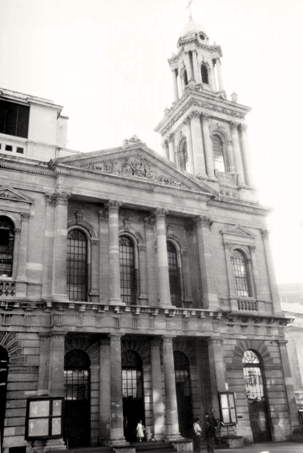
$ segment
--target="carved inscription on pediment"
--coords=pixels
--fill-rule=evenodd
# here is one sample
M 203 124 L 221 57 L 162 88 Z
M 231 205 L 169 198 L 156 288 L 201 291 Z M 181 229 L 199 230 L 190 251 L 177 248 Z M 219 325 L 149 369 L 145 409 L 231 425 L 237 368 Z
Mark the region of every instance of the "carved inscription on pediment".
M 145 179 L 156 182 L 177 187 L 181 187 L 181 183 L 170 176 L 162 174 L 158 168 L 153 165 L 145 158 L 139 154 L 123 158 L 118 158 L 113 160 L 109 160 L 96 162 L 90 162 L 83 166 L 81 166 L 91 170 L 98 171 L 118 175 Z
M 7 189 L 1 190 L 0 188 L 0 198 L 5 199 L 17 201 L 21 200 L 20 199 L 20 197 L 14 193 Z

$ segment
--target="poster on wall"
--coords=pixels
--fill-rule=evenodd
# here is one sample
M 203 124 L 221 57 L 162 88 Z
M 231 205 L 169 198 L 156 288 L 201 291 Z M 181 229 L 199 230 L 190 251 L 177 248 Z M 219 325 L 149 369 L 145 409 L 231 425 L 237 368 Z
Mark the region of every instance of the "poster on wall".
M 62 433 L 62 418 L 63 398 L 43 397 L 44 398 L 30 399 L 27 400 L 26 434 L 26 440 L 35 439 L 61 437 Z

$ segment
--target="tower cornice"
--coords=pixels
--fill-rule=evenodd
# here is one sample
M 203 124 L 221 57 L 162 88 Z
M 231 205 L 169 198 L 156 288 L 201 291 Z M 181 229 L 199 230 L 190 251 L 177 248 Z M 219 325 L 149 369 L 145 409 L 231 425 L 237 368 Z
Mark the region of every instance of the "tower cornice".
M 200 43 L 198 39 L 196 37 L 192 38 L 193 37 L 190 37 L 186 38 L 180 38 L 178 45 L 179 45 L 179 50 L 177 54 L 168 59 L 169 64 L 177 63 L 184 51 L 184 48 L 188 45 L 194 44 L 196 47 L 207 51 L 211 54 L 215 54 L 216 53 L 221 57 L 223 56 L 222 49 L 221 51 L 221 46 L 217 45 L 208 45 Z

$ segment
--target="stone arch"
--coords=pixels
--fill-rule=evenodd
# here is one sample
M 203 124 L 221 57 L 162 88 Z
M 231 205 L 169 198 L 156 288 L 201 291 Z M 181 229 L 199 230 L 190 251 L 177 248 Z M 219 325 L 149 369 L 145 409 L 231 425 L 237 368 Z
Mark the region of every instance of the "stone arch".
M 188 358 L 190 366 L 195 366 L 196 364 L 196 359 L 195 348 L 194 343 L 190 342 L 178 341 L 178 340 L 173 342 L 173 350 L 175 351 L 179 351 L 181 352 Z
M 92 239 L 99 240 L 99 238 L 95 230 L 90 223 L 83 219 L 78 216 L 77 219 L 73 220 L 73 219 L 68 221 L 68 230 L 72 229 L 73 227 L 78 228 L 84 231 L 89 239 Z
M 119 236 L 124 235 L 130 237 L 130 239 L 132 239 L 134 243 L 134 246 L 143 245 L 143 240 L 142 235 L 138 232 L 131 228 L 126 228 L 119 230 Z
M 17 338 L 17 337 L 16 333 L 10 332 L 4 332 L 0 333 L 0 346 L 1 346 L 7 351 L 9 359 L 9 364 L 12 365 L 10 364 L 24 363 L 25 361 L 25 357 L 23 353 L 23 349 L 21 346 L 20 342 Z
M 243 366 L 242 361 L 244 354 L 245 350 L 251 350 L 257 354 L 261 360 L 264 365 L 272 365 L 273 361 L 271 357 L 267 347 L 262 340 L 258 340 L 248 339 L 246 340 L 237 340 L 234 350 L 232 361 L 233 365 Z
M 97 341 L 93 338 L 86 336 L 67 336 L 65 342 L 65 354 L 75 349 L 79 349 L 87 353 L 90 359 L 92 365 L 99 365 L 99 345 Z
M 143 365 L 149 365 L 150 363 L 150 349 L 149 344 L 147 341 L 139 340 L 122 340 L 121 348 L 121 352 L 124 352 L 128 350 L 132 350 L 138 353 L 142 359 Z
M 0 211 L 0 216 L 2 217 L 6 217 L 10 219 L 14 225 L 14 228 L 18 230 L 22 229 L 21 228 L 21 217 L 18 213 L 18 216 L 17 216 L 10 212 L 4 211 Z

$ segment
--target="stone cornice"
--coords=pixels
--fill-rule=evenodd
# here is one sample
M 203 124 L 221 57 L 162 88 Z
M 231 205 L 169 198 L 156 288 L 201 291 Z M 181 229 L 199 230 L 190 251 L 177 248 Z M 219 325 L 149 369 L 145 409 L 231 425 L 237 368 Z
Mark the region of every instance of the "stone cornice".
M 180 47 L 178 54 L 174 55 L 170 58 L 168 60 L 169 64 L 176 63 L 182 55 L 184 52 L 184 46 L 190 44 L 195 44 L 197 48 L 200 48 L 206 50 L 211 53 L 218 53 L 220 57 L 222 57 L 222 53 L 221 46 L 219 45 L 210 45 L 202 44 L 195 36 L 193 37 L 187 37 L 180 38 L 178 42 L 178 46 Z
M 224 209 L 243 212 L 257 214 L 255 215 L 267 216 L 270 211 L 270 209 L 266 207 L 261 206 L 258 204 L 240 200 L 238 199 L 228 199 L 225 197 L 218 196 L 208 201 L 208 206 L 212 206 L 217 207 Z
M 285 326 L 292 323 L 295 318 L 285 317 L 284 315 L 280 316 L 270 315 L 261 315 L 239 311 L 239 312 L 232 311 L 234 312 L 223 312 L 223 318 L 226 319 L 230 322 L 237 322 L 241 323 L 246 322 L 244 323 L 252 322 L 260 324 L 261 323 L 273 325 Z

